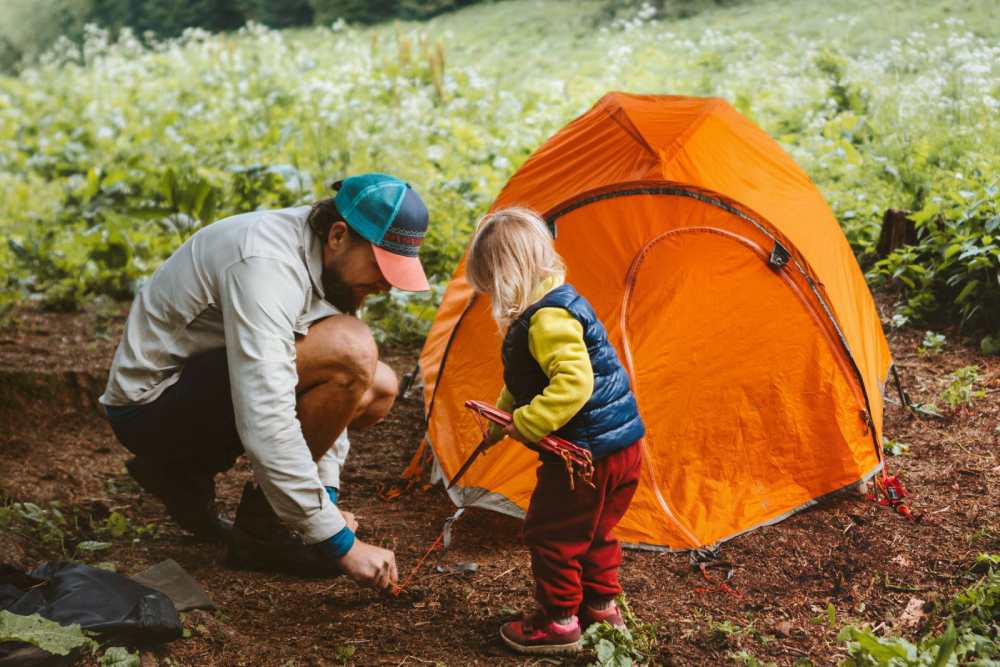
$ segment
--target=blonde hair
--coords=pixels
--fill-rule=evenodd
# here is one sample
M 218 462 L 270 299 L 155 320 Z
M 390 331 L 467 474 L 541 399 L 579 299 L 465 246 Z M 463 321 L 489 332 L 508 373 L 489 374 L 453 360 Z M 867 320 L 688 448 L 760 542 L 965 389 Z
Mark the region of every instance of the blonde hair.
M 526 208 L 499 209 L 481 219 L 471 242 L 466 264 L 466 277 L 476 291 L 488 294 L 492 300 L 492 315 L 503 331 L 532 303 L 531 296 L 536 287 L 552 275 L 562 279 L 565 274 L 565 265 L 553 246 L 553 240 L 544 221 L 534 212 Z

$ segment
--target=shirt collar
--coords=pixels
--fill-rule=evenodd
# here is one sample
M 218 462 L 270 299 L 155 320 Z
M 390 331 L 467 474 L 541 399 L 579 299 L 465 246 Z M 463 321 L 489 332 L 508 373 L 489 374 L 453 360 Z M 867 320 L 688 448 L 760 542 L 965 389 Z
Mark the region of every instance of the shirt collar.
M 323 241 L 308 223 L 308 217 L 311 206 L 302 207 L 303 214 L 300 232 L 300 237 L 302 244 L 303 258 L 314 289 L 320 298 L 326 300 L 322 282 L 323 263 L 322 258 Z
M 532 291 L 531 297 L 532 302 L 538 301 L 550 291 L 563 284 L 564 282 L 564 277 L 557 274 L 555 275 L 551 275 L 544 280 Z

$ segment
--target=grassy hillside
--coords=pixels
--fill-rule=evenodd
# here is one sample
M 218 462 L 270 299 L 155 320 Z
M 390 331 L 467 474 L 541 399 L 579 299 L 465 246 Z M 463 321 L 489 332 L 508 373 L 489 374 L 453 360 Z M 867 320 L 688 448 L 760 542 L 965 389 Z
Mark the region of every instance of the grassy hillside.
M 436 220 L 426 259 L 439 282 L 448 276 L 474 222 L 522 160 L 546 138 L 608 90 L 724 96 L 780 141 L 823 189 L 874 283 L 890 282 L 904 290 L 899 319 L 964 321 L 981 336 L 1000 333 L 1000 297 L 996 173 L 1000 173 L 1000 23 L 993 1 L 863 3 L 846 1 L 753 2 L 680 20 L 658 20 L 645 13 L 609 20 L 601 2 L 508 1 L 480 5 L 427 22 L 356 29 L 342 26 L 280 32 L 254 27 L 222 37 L 194 31 L 148 50 L 127 35 L 114 44 L 93 29 L 82 51 L 62 42 L 37 66 L 14 78 L 0 78 L 0 225 L 11 240 L 0 252 L 6 302 L 34 295 L 53 307 L 71 307 L 99 295 L 127 298 L 137 282 L 199 225 L 249 207 L 282 205 L 319 196 L 333 176 L 368 169 L 392 171 L 411 181 L 426 195 Z M 889 206 L 917 211 L 924 233 L 921 245 L 875 265 L 871 253 L 882 214 Z M 417 302 L 387 325 L 396 335 L 418 334 L 430 309 Z M 373 317 L 387 317 L 385 303 L 374 303 Z

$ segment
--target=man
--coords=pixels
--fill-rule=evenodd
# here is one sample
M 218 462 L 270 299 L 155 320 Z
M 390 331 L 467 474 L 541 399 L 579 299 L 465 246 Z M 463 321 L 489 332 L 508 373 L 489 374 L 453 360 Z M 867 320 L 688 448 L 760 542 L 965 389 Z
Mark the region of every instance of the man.
M 344 572 L 360 582 L 384 588 L 398 580 L 393 552 L 355 539 L 355 517 L 336 506 L 341 470 L 348 451 L 347 427 L 364 428 L 384 418 L 394 401 L 398 383 L 391 369 L 380 361 L 370 330 L 354 314 L 367 296 L 393 287 L 414 292 L 429 288 L 416 252 L 428 226 L 428 212 L 417 194 L 404 182 L 384 174 L 363 174 L 338 183 L 336 197 L 308 206 L 235 215 L 198 230 L 142 286 L 132 305 L 102 401 L 117 439 L 136 456 L 127 463 L 127 470 L 145 490 L 160 498 L 178 525 L 204 539 L 230 539 L 230 555 L 234 560 L 287 566 L 304 574 Z M 244 451 L 251 462 L 259 489 L 247 483 L 234 526 L 215 510 L 214 475 L 229 469 Z M 282 524 L 293 531 L 280 535 Z

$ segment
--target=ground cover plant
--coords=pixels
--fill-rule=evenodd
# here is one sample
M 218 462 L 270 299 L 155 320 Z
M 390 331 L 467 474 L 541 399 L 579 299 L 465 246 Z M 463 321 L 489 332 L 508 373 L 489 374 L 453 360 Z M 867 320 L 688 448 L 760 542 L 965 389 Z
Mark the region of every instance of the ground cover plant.
M 846 663 L 847 667 L 941 666 L 957 664 L 992 665 L 1000 654 L 1000 625 L 1000 570 L 1000 555 L 981 554 L 976 560 L 972 570 L 983 575 L 975 583 L 948 600 L 938 603 L 926 624 L 931 628 L 915 643 L 900 637 L 884 637 L 873 634 L 869 628 L 845 627 L 839 636 L 848 642 L 850 658 Z

